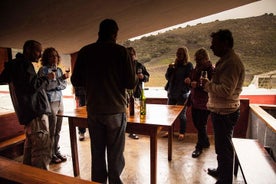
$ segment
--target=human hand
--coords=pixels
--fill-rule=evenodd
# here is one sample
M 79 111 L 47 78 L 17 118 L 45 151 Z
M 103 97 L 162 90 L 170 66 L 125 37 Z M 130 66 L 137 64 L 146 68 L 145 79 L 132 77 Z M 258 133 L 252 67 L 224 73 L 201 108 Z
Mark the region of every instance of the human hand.
M 198 87 L 197 86 L 197 82 L 196 81 L 192 81 L 191 83 L 191 87 L 194 88 Z
M 188 77 L 184 79 L 184 83 L 189 85 L 191 83 L 191 79 Z
M 174 63 L 170 63 L 168 67 L 170 68 L 174 68 Z
M 67 72 L 63 74 L 62 78 L 65 79 L 69 78 L 69 73 Z
M 202 78 L 200 79 L 201 81 L 201 86 L 204 87 L 206 83 L 210 82 L 208 78 Z
M 51 72 L 47 74 L 47 78 L 51 80 L 53 80 L 57 77 L 56 76 L 55 72 Z
M 139 79 L 143 79 L 144 77 L 145 76 L 141 73 L 138 73 L 137 76 Z

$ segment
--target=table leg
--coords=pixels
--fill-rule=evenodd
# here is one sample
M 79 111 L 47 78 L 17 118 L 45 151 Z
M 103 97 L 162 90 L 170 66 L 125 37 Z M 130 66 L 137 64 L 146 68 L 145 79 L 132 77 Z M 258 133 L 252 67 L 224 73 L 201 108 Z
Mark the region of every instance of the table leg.
M 76 127 L 74 125 L 73 118 L 68 118 L 69 126 L 70 137 L 71 147 L 72 160 L 73 164 L 73 168 L 74 176 L 79 176 L 80 173 L 79 168 L 78 152 L 77 147 L 76 131 Z
M 157 131 L 158 129 L 156 128 L 151 131 L 150 140 L 150 164 L 151 176 L 150 174 L 151 180 L 151 184 L 156 184 L 157 182 Z
M 171 126 L 170 128 L 169 126 L 168 133 L 168 160 L 171 161 L 172 159 L 172 147 L 173 133 L 173 126 Z

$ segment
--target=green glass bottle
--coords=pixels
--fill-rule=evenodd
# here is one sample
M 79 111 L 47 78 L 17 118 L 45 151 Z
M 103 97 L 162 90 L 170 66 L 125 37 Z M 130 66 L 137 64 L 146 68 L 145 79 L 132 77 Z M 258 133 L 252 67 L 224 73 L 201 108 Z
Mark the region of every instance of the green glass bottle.
M 144 91 L 144 82 L 142 82 L 142 87 L 140 101 L 140 118 L 145 118 L 146 114 L 146 99 Z
M 133 116 L 135 112 L 134 107 L 134 101 L 133 90 L 130 90 L 129 97 L 129 115 L 132 116 Z

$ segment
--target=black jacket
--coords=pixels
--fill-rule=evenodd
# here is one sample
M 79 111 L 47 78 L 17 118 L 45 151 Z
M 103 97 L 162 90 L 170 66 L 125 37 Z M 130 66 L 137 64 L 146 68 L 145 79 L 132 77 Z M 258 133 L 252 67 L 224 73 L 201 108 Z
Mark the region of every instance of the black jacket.
M 33 119 L 42 115 L 43 114 L 48 114 L 51 112 L 50 107 L 45 90 L 46 86 L 49 82 L 46 77 L 38 77 L 31 62 L 26 60 L 22 54 L 17 54 L 16 59 L 10 61 L 5 63 L 4 71 L 0 74 L 0 84 L 4 84 L 8 83 L 11 97 L 14 108 L 20 123 L 26 125 Z
M 133 89 L 136 83 L 135 67 L 133 62 L 131 60 L 126 48 L 111 41 L 97 41 L 82 48 L 79 52 L 71 78 L 71 81 L 74 87 L 85 87 L 87 108 L 88 112 L 95 114 L 108 114 L 125 112 L 126 108 L 126 89 Z

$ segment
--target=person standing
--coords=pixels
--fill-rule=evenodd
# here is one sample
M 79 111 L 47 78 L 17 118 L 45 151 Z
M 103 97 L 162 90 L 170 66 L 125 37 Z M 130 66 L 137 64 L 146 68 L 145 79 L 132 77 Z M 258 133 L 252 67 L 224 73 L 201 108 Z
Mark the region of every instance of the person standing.
M 188 49 L 185 47 L 179 47 L 176 53 L 176 57 L 175 62 L 170 64 L 166 72 L 165 76 L 168 82 L 168 87 L 167 91 L 168 99 L 168 105 L 185 105 L 185 106 L 180 115 L 180 127 L 178 139 L 181 142 L 184 138 L 186 130 L 186 107 L 185 103 L 187 100 L 190 92 L 189 85 L 185 84 L 185 80 L 189 75 L 193 68 L 193 63 L 189 62 L 189 58 Z
M 134 62 L 136 70 L 136 74 L 138 79 L 138 83 L 137 84 L 133 90 L 133 94 L 134 98 L 139 98 L 140 100 L 142 88 L 142 82 L 148 82 L 149 80 L 150 75 L 147 70 L 145 66 L 137 60 L 136 56 L 136 52 L 134 48 L 132 47 L 128 47 L 127 50 L 128 48 L 129 53 L 132 58 L 133 63 Z M 129 134 L 129 137 L 135 139 L 139 139 L 139 136 L 135 134 Z
M 0 75 L 0 84 L 9 84 L 9 89 L 15 112 L 20 123 L 25 126 L 25 133 L 26 137 L 24 147 L 23 164 L 28 165 L 47 170 L 51 159 L 51 141 L 49 133 L 49 125 L 48 116 L 51 112 L 50 106 L 45 89 L 50 81 L 55 77 L 55 73 L 50 73 L 46 76 L 38 77 L 33 66 L 32 62 L 37 63 L 41 56 L 42 46 L 38 41 L 32 40 L 28 40 L 24 43 L 23 50 L 23 54 L 19 53 L 16 54 L 16 58 L 10 61 L 5 63 L 4 69 Z
M 67 160 L 66 156 L 61 154 L 59 150 L 60 148 L 59 144 L 60 134 L 62 123 L 63 118 L 56 115 L 59 113 L 62 113 L 64 108 L 63 105 L 63 99 L 62 90 L 66 89 L 67 84 L 66 80 L 69 75 L 67 72 L 63 74 L 62 70 L 58 66 L 60 63 L 60 56 L 56 49 L 52 47 L 49 47 L 44 50 L 41 61 L 42 67 L 39 69 L 38 74 L 40 76 L 47 76 L 49 73 L 54 72 L 56 77 L 52 80 L 49 80 L 49 84 L 47 86 L 46 91 L 51 108 L 51 114 L 49 117 L 49 123 L 50 133 L 52 144 L 52 158 L 51 162 L 57 164 Z
M 232 183 L 233 177 L 233 161 L 234 153 L 232 143 L 233 130 L 238 120 L 240 113 L 240 101 L 239 97 L 241 92 L 245 76 L 245 71 L 244 66 L 240 58 L 235 52 L 233 48 L 234 44 L 234 40 L 231 31 L 227 29 L 220 30 L 211 34 L 212 41 L 210 47 L 214 54 L 220 58 L 216 64 L 213 76 L 211 80 L 205 79 L 203 80 L 204 88 L 208 93 L 209 99 L 206 107 L 211 111 L 211 116 L 213 125 L 215 141 L 215 149 L 217 156 L 218 165 L 216 169 L 208 169 L 208 174 L 217 178 L 216 184 L 228 184 Z
M 116 21 L 112 19 L 105 19 L 100 23 L 98 35 L 98 39 L 96 42 L 83 47 L 79 52 L 71 78 L 71 81 L 74 87 L 84 87 L 86 94 L 87 111 L 88 117 L 88 128 L 91 139 L 92 165 L 91 173 L 92 181 L 102 183 L 106 183 L 108 178 L 109 184 L 119 184 L 123 183 L 120 177 L 122 171 L 125 165 L 124 155 L 123 154 L 125 145 L 126 115 L 126 89 L 134 89 L 136 82 L 135 67 L 126 48 L 116 43 L 118 28 Z
M 209 55 L 207 49 L 201 48 L 196 51 L 195 56 L 196 66 L 192 71 L 189 77 L 185 79 L 185 82 L 191 86 L 191 91 L 187 105 L 192 107 L 191 108 L 193 124 L 197 130 L 197 134 L 198 139 L 196 144 L 195 149 L 192 154 L 192 157 L 195 158 L 199 157 L 202 152 L 203 148 L 209 148 L 210 144 L 206 129 L 207 127 L 207 123 L 210 112 L 207 108 L 206 105 L 208 101 L 208 93 L 204 91 L 201 81 L 201 77 L 208 77 L 209 80 L 211 80 L 213 73 L 214 68 L 210 60 Z

